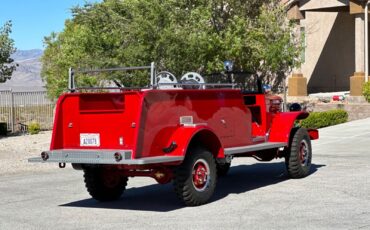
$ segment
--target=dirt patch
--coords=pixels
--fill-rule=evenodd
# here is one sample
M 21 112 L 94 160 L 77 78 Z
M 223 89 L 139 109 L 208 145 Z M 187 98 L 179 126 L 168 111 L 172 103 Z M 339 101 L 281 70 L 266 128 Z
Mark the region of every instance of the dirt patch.
M 53 169 L 58 171 L 58 165 L 53 163 L 48 164 L 34 163 L 28 163 L 28 158 L 40 156 L 40 153 L 45 150 L 48 150 L 50 146 L 51 136 L 51 131 L 45 131 L 47 132 L 42 132 L 36 135 L 28 135 L 18 136 L 2 137 L 0 140 L 0 176 L 3 175 L 15 174 L 20 173 L 49 171 Z

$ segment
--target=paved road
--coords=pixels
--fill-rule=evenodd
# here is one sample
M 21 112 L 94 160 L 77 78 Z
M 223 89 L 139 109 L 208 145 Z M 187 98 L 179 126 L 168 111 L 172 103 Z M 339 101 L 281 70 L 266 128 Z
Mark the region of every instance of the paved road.
M 0 177 L 0 229 L 166 229 L 370 229 L 370 119 L 353 122 L 321 130 L 321 139 L 313 143 L 314 153 L 312 174 L 306 178 L 298 180 L 291 180 L 286 177 L 284 165 L 280 160 L 269 163 L 258 163 L 250 159 L 236 159 L 228 176 L 220 179 L 215 196 L 209 204 L 199 207 L 183 207 L 178 201 L 170 185 L 157 185 L 151 178 L 135 178 L 130 180 L 128 189 L 119 202 L 99 203 L 89 197 L 84 187 L 81 171 L 75 171 L 71 169 L 58 169 L 48 172 L 7 176 Z

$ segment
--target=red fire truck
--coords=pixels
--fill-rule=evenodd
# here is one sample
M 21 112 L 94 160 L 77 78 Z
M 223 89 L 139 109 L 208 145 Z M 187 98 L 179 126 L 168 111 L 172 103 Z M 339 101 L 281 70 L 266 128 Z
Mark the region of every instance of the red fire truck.
M 117 68 L 100 70 L 80 71 L 69 69 L 69 92 L 62 95 L 57 103 L 50 150 L 42 152 L 40 157 L 28 159 L 32 162 L 57 162 L 62 169 L 66 163 L 71 163 L 74 169 L 83 170 L 87 190 L 94 199 L 104 201 L 119 199 L 124 191 L 129 177 L 141 176 L 152 177 L 159 183 L 164 184 L 172 181 L 177 195 L 187 206 L 194 206 L 204 204 L 210 199 L 215 190 L 218 177 L 227 174 L 233 157 L 252 157 L 260 161 L 270 161 L 276 158 L 285 158 L 288 175 L 292 178 L 301 178 L 307 176 L 310 171 L 312 153 L 311 140 L 318 139 L 318 130 L 297 127 L 298 120 L 304 119 L 310 115 L 304 111 L 282 112 L 281 108 L 282 98 L 265 93 L 259 80 L 252 84 L 252 90 L 241 89 L 236 84 L 207 83 L 200 74 L 193 72 L 187 73 L 179 80 L 169 72 L 156 73 L 153 62 L 150 66 Z M 143 70 L 150 69 L 150 82 L 147 87 L 139 88 L 124 87 L 114 80 L 116 87 L 76 87 L 75 80 L 78 73 Z

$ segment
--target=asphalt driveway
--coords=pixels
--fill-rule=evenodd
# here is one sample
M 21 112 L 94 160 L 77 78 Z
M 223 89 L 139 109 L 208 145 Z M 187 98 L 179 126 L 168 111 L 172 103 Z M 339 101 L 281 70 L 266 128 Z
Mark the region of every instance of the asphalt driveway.
M 364 119 L 320 130 L 320 140 L 313 142 L 313 165 L 311 175 L 304 179 L 292 180 L 287 178 L 284 164 L 280 159 L 269 163 L 259 163 L 252 159 L 241 158 L 233 160 L 233 166 L 227 176 L 220 179 L 214 196 L 210 203 L 199 207 L 184 207 L 177 199 L 171 184 L 159 185 L 149 178 L 134 178 L 129 180 L 128 189 L 118 202 L 100 203 L 90 198 L 84 187 L 82 173 L 69 168 L 30 173 L 22 173 L 0 177 L 0 229 L 167 229 L 370 229 L 370 119 Z

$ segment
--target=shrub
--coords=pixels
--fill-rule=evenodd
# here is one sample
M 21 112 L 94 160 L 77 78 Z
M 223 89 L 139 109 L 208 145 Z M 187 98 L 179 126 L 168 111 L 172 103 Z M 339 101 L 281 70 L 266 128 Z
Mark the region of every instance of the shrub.
M 348 121 L 348 113 L 344 110 L 339 109 L 337 110 L 333 110 L 322 112 L 314 112 L 310 113 L 309 117 L 301 121 L 301 126 L 307 128 L 314 128 L 314 129 L 326 127 L 339 124 L 344 123 Z
M 365 83 L 364 84 L 362 90 L 362 92 L 365 98 L 369 103 L 370 101 L 370 81 L 369 81 Z
M 31 135 L 36 134 L 38 134 L 40 131 L 40 124 L 36 122 L 31 122 L 28 126 L 28 131 Z

